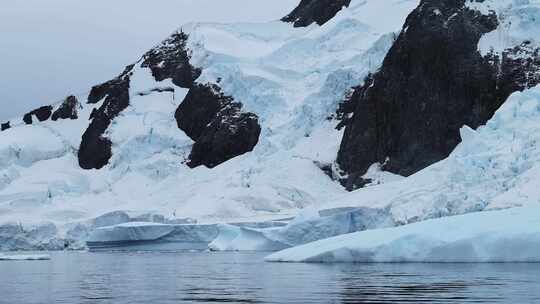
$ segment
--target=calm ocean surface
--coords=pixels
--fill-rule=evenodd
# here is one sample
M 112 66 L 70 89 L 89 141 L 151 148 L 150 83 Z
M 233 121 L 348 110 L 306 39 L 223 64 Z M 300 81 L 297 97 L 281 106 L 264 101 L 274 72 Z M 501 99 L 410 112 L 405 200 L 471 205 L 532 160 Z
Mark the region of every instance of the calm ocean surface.
M 20 261 L 0 262 L 0 303 L 18 304 L 37 303 L 146 303 L 156 304 L 171 303 L 386 303 L 540 303 L 540 264 L 287 264 L 263 263 L 264 253 L 161 252 L 53 252 L 51 261 Z

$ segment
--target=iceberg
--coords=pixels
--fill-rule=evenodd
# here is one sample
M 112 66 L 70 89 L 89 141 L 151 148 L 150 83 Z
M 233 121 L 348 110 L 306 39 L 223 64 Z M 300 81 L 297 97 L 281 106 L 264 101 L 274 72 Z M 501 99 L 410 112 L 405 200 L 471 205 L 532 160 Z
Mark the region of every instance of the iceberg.
M 300 214 L 284 226 L 259 229 L 247 227 L 236 227 L 229 225 L 220 225 L 220 232 L 218 237 L 209 245 L 211 250 L 230 251 L 276 251 L 343 234 L 370 229 L 395 226 L 387 209 L 359 208 L 349 207 L 351 208 L 338 208 L 326 209 L 318 211 L 308 210 Z
M 112 226 L 108 226 L 95 229 L 92 231 L 86 243 L 90 250 L 97 250 L 118 248 L 122 249 L 151 250 L 161 250 L 165 249 L 172 250 L 188 249 L 200 250 L 207 249 L 210 242 L 217 237 L 218 231 L 215 225 L 175 225 L 145 222 L 130 222 Z
M 49 260 L 52 258 L 48 255 L 43 254 L 37 255 L 4 255 L 0 254 L 0 261 L 30 261 L 45 260 Z
M 540 262 L 540 206 L 529 206 L 497 211 L 489 211 L 430 220 L 392 228 L 370 230 L 338 236 L 287 249 L 273 254 L 264 259 L 270 262 L 352 262 L 361 263 L 384 262 Z

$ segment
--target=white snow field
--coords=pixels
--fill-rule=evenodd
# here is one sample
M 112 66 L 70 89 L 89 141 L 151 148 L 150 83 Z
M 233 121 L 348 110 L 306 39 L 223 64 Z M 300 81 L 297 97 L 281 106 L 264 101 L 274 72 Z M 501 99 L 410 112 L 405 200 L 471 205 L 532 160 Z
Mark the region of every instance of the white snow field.
M 188 46 L 193 52 L 192 63 L 204 70 L 198 82 L 219 82 L 225 92 L 244 104 L 245 110 L 258 114 L 262 128 L 261 138 L 254 151 L 228 161 L 212 169 L 201 167 L 190 169 L 184 163 L 193 143 L 176 125 L 174 112 L 186 93 L 184 89 L 141 96 L 137 94 L 157 87 L 174 86 L 169 81 L 156 83 L 148 70 L 137 67 L 131 83 L 131 105 L 113 122 L 106 135 L 113 141 L 113 158 L 103 170 L 83 171 L 78 166 L 76 152 L 94 105 L 83 104 L 79 115 L 83 119 L 41 123 L 30 126 L 18 125 L 0 135 L 0 250 L 80 248 L 88 240 L 99 245 L 133 242 L 160 243 L 191 243 L 216 250 L 278 250 L 361 230 L 393 227 L 431 219 L 474 212 L 540 204 L 540 192 L 537 181 L 540 174 L 540 87 L 513 94 L 489 122 L 475 131 L 464 125 L 461 133 L 463 141 L 448 158 L 407 178 L 381 172 L 377 163 L 367 173 L 376 181 L 368 187 L 349 193 L 323 173 L 319 165 L 333 165 L 342 135 L 335 129 L 336 121 L 329 118 L 350 87 L 360 84 L 367 74 L 377 70 L 409 13 L 419 4 L 418 0 L 353 0 L 350 6 L 325 25 L 302 28 L 279 22 L 224 24 L 190 23 L 181 28 L 190 35 Z M 532 1 L 509 1 L 498 9 L 511 15 L 517 5 L 537 5 Z M 540 18 L 535 18 L 535 27 L 540 28 Z M 84 103 L 86 96 L 76 96 Z
M 483 36 L 479 44 L 479 49 L 483 55 L 491 51 L 499 53 L 509 48 L 519 45 L 525 41 L 529 41 L 530 45 L 536 47 L 540 46 L 540 28 L 537 21 L 540 17 L 540 0 L 490 0 L 485 2 L 474 1 L 466 2 L 470 8 L 478 10 L 487 15 L 491 10 L 497 13 L 499 21 L 499 27 L 495 30 Z
M 425 221 L 393 228 L 370 230 L 343 235 L 318 241 L 278 252 L 266 257 L 266 261 L 275 262 L 356 262 L 360 263 L 379 262 L 540 262 L 540 206 L 515 208 L 501 211 L 482 212 Z

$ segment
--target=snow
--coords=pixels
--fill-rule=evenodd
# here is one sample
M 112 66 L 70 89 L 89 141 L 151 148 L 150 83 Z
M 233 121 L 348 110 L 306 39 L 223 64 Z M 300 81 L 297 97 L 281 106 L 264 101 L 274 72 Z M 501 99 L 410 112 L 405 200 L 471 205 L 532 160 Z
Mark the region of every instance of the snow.
M 505 50 L 517 46 L 528 40 L 534 47 L 540 47 L 540 42 L 537 37 L 540 37 L 540 1 L 536 0 L 488 0 L 483 2 L 467 2 L 468 7 L 477 10 L 486 15 L 492 12 L 497 14 L 499 25 L 497 29 L 482 36 L 478 46 L 481 53 L 485 55 L 492 51 L 500 55 Z
M 76 92 L 87 92 L 89 87 L 116 75 L 128 64 L 161 40 L 182 23 L 198 21 L 211 22 L 256 22 L 277 20 L 288 13 L 298 4 L 298 0 L 230 0 L 226 1 L 206 0 L 117 0 L 113 2 L 106 0 L 98 0 L 79 2 L 68 0 L 29 0 L 25 1 L 0 1 L 0 26 L 2 30 L 0 65 L 4 72 L 0 74 L 0 105 L 2 109 L 0 116 L 1 121 L 63 97 Z
M 281 22 L 241 23 L 190 23 L 181 28 L 190 34 L 188 44 L 193 52 L 193 63 L 204 70 L 197 82 L 219 82 L 224 92 L 244 104 L 245 110 L 258 114 L 263 131 L 260 140 L 254 151 L 232 159 L 213 169 L 202 167 L 192 169 L 183 164 L 191 149 L 193 141 L 177 128 L 174 113 L 187 91 L 174 86 L 170 81 L 156 82 L 149 72 L 137 62 L 130 87 L 130 106 L 117 117 L 105 133 L 113 142 L 113 157 L 103 170 L 80 170 L 76 151 L 92 110 L 101 104 L 85 104 L 85 96 L 77 96 L 83 105 L 78 120 L 37 123 L 31 126 L 18 125 L 0 134 L 0 250 L 82 248 L 87 240 L 99 243 L 125 242 L 175 243 L 216 250 L 276 250 L 363 230 L 375 230 L 466 213 L 536 205 L 540 202 L 537 177 L 540 173 L 540 123 L 540 87 L 513 94 L 489 122 L 475 131 L 464 125 L 461 133 L 463 141 L 448 158 L 407 178 L 381 171 L 381 164 L 374 164 L 365 176 L 373 181 L 368 187 L 349 193 L 322 171 L 321 166 L 333 166 L 342 136 L 335 128 L 337 121 L 329 119 L 350 87 L 361 84 L 366 75 L 378 69 L 409 12 L 418 5 L 418 0 L 353 0 L 350 6 L 325 25 L 296 28 Z M 173 87 L 175 93 L 151 91 L 163 87 Z
M 208 246 L 211 250 L 218 251 L 276 251 L 290 247 L 289 246 L 280 242 L 272 240 L 266 237 L 260 230 L 243 227 L 239 227 L 228 225 L 219 225 L 219 236 L 211 242 Z
M 451 154 L 448 158 L 425 169 L 407 178 L 398 178 L 382 184 L 374 183 L 370 186 L 342 196 L 317 207 L 319 215 L 325 214 L 330 216 L 301 216 L 284 227 L 268 230 L 261 230 L 258 238 L 277 242 L 290 246 L 294 246 L 337 235 L 370 229 L 377 229 L 408 224 L 431 219 L 481 211 L 489 211 L 517 207 L 538 206 L 540 202 L 540 191 L 537 186 L 537 177 L 540 172 L 540 151 L 537 144 L 540 140 L 540 125 L 537 120 L 540 115 L 540 86 L 522 92 L 514 93 L 487 124 L 475 131 L 465 126 L 461 132 L 463 141 Z M 219 248 L 226 250 L 239 250 L 247 246 L 232 240 L 228 243 L 221 241 Z
M 2 139 L 0 142 L 0 168 L 5 168 L 14 165 L 28 167 L 37 162 L 43 160 L 51 159 L 59 157 L 66 153 L 66 148 L 59 137 L 49 130 L 42 127 L 36 127 L 23 126 L 6 130 L 2 135 Z
M 380 262 L 540 262 L 540 206 L 533 206 L 500 211 L 482 212 L 431 220 L 393 228 L 372 230 L 348 234 L 311 243 L 272 254 L 265 259 L 272 262 L 357 262 L 361 263 Z
M 45 260 L 49 260 L 52 258 L 48 255 L 44 255 L 42 254 L 40 255 L 6 255 L 0 254 L 0 261 L 32 261 Z
M 77 163 L 77 150 L 91 112 L 102 104 L 85 104 L 86 95 L 77 96 L 82 105 L 78 120 L 49 121 L 28 126 L 17 125 L 0 135 L 0 223 L 22 223 L 29 226 L 40 225 L 44 222 L 55 227 L 57 239 L 70 239 L 70 246 L 79 247 L 95 228 L 108 225 L 96 225 L 93 220 L 115 214 L 109 226 L 136 221 L 133 217 L 120 214 L 157 214 L 167 222 L 190 220 L 202 224 L 261 222 L 294 216 L 305 207 L 317 207 L 344 194 L 345 190 L 325 175 L 317 165 L 333 163 L 343 134 L 335 129 L 336 121 L 328 120 L 349 88 L 362 82 L 364 76 L 378 68 L 409 12 L 417 5 L 418 0 L 355 1 L 323 27 L 315 25 L 306 28 L 295 28 L 290 24 L 274 21 L 242 23 L 190 23 L 181 27 L 191 35 L 188 44 L 193 53 L 193 63 L 204 71 L 198 82 L 216 82 L 219 77 L 224 91 L 244 104 L 245 110 L 257 113 L 263 128 L 262 137 L 254 151 L 229 161 L 213 169 L 202 167 L 191 169 L 183 164 L 191 149 L 193 141 L 177 128 L 174 112 L 187 92 L 168 81 L 156 82 L 148 69 L 140 67 L 140 59 L 136 64 L 130 84 L 130 106 L 115 119 L 105 134 L 113 143 L 113 157 L 103 170 L 81 170 Z M 383 9 L 389 14 L 383 22 L 374 16 Z M 23 234 L 24 246 L 39 243 Z M 151 89 L 173 87 L 175 92 L 155 92 Z
M 320 208 L 355 207 L 366 207 L 388 209 L 395 224 L 404 224 L 434 218 L 478 211 L 508 208 L 540 203 L 540 195 L 535 186 L 535 176 L 539 171 L 540 152 L 537 144 L 540 140 L 538 118 L 540 114 L 540 86 L 521 92 L 514 93 L 503 105 L 489 122 L 475 131 L 465 126 L 462 131 L 463 142 L 457 146 L 448 158 L 406 178 L 361 189 L 323 205 Z

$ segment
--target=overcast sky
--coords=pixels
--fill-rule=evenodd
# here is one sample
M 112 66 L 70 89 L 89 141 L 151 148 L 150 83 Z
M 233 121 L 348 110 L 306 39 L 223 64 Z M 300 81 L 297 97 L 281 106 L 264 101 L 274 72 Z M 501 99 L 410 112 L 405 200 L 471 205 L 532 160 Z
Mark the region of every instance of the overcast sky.
M 68 95 L 85 92 L 93 85 L 108 80 L 120 73 L 124 66 L 134 61 L 146 51 L 184 23 L 195 21 L 208 21 L 221 22 L 275 20 L 287 14 L 300 0 L 0 0 L 0 120 L 19 115 L 33 108 L 57 101 Z M 263 2 L 276 3 L 270 6 L 265 5 L 261 8 Z

